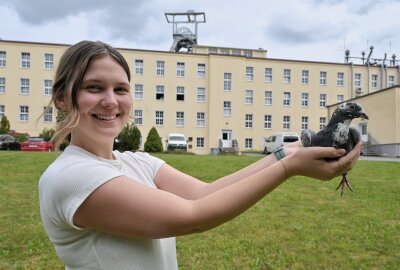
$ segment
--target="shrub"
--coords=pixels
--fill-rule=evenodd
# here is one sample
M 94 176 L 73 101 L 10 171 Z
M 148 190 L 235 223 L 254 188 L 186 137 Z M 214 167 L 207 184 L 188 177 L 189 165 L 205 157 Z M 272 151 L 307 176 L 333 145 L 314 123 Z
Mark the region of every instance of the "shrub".
M 39 135 L 39 137 L 50 139 L 52 138 L 55 132 L 56 131 L 52 128 L 46 129 L 48 128 L 44 128 L 42 132 Z
M 119 134 L 114 141 L 114 148 L 115 150 L 124 151 L 136 151 L 138 150 L 140 145 L 141 135 L 140 131 L 133 123 L 131 124 L 127 124 Z
M 144 151 L 147 152 L 161 152 L 163 151 L 163 147 L 160 136 L 159 135 L 155 127 L 151 127 L 153 128 L 150 130 L 145 143 L 144 146 Z
M 6 116 L 4 116 L 1 118 L 0 125 L 0 134 L 8 134 L 10 130 L 10 125 L 9 121 Z

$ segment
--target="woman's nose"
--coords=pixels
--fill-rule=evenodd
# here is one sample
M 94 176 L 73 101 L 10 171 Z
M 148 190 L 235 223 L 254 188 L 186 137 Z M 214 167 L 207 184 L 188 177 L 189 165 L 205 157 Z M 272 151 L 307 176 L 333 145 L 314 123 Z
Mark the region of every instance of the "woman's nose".
M 101 105 L 107 107 L 112 107 L 118 105 L 118 103 L 116 95 L 113 90 L 114 89 L 106 89 L 108 90 L 103 92 L 103 96 L 101 101 Z

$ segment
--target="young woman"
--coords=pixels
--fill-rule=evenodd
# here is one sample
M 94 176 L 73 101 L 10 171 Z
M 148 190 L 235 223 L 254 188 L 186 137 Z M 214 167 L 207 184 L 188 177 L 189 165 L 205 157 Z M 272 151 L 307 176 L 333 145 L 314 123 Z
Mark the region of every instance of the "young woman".
M 324 180 L 328 180 L 350 170 L 358 159 L 362 144 L 357 145 L 353 151 L 344 156 L 344 150 L 317 147 L 303 148 L 299 142 L 286 146 L 281 153 L 283 158 L 278 161 L 275 155 L 270 155 L 239 171 L 208 184 L 179 171 L 157 158 L 144 153 L 121 152 L 113 151 L 113 141 L 128 121 L 131 115 L 132 101 L 130 90 L 130 73 L 128 65 L 122 55 L 109 45 L 99 42 L 82 41 L 66 50 L 61 59 L 56 73 L 52 100 L 57 108 L 65 113 L 66 119 L 57 126 L 55 137 L 57 143 L 68 137 L 71 143 L 60 156 L 49 166 L 40 179 L 39 190 L 41 218 L 48 236 L 54 245 L 57 253 L 68 269 L 177 269 L 177 263 L 174 237 L 208 230 L 230 220 L 245 211 L 292 175 L 302 175 Z M 335 161 L 326 161 L 326 157 L 339 159 Z

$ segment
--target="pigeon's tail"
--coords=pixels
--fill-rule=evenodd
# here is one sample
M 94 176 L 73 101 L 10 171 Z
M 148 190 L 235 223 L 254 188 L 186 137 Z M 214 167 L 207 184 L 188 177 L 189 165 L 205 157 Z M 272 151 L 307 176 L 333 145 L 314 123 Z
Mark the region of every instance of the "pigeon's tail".
M 310 147 L 311 145 L 312 131 L 307 129 L 306 129 L 302 131 L 301 136 L 301 141 L 304 147 Z

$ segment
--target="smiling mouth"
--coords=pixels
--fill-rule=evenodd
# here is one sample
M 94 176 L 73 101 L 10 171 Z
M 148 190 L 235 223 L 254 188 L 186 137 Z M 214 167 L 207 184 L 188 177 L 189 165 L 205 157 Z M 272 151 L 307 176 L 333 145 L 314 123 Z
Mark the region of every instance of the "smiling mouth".
M 100 120 L 104 120 L 109 121 L 113 120 L 120 116 L 120 114 L 108 115 L 97 114 L 93 114 L 94 117 Z

